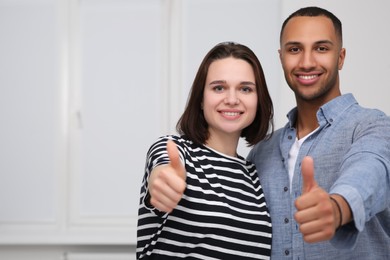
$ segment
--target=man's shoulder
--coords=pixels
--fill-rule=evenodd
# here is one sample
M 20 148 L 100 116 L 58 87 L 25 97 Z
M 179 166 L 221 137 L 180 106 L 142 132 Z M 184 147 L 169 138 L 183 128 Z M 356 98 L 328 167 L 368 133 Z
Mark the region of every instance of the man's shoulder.
M 358 121 L 371 122 L 369 121 L 376 122 L 378 121 L 376 120 L 381 120 L 385 121 L 390 122 L 390 118 L 386 113 L 379 109 L 375 108 L 371 108 L 363 107 L 357 104 L 353 106 L 348 110 L 344 114 L 344 118 L 348 118 L 351 120 Z
M 273 147 L 279 146 L 281 136 L 285 130 L 285 127 L 281 128 L 280 128 L 275 131 L 266 138 L 255 145 L 252 149 L 252 153 L 260 153 L 264 151 L 270 151 L 268 150 L 275 148 Z

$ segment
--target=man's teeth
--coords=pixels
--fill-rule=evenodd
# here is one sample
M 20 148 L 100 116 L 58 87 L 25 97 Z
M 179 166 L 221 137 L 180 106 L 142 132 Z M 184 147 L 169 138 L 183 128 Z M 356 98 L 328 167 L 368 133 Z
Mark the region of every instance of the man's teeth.
M 224 112 L 222 113 L 228 116 L 235 116 L 241 114 L 238 112 Z
M 319 76 L 317 75 L 300 75 L 299 77 L 306 80 L 314 79 L 315 78 Z

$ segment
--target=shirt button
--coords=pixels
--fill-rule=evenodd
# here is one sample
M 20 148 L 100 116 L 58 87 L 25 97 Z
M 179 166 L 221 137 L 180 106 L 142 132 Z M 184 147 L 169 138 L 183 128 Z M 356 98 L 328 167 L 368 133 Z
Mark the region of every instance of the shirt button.
M 290 136 L 289 134 L 288 139 L 291 140 L 292 138 L 291 134 Z
M 290 251 L 289 253 L 289 250 L 286 249 L 284 253 L 285 253 L 286 256 L 289 255 Z
M 286 224 L 289 223 L 289 219 L 287 218 L 285 218 L 284 221 Z
M 288 191 L 288 187 L 284 187 L 284 191 L 287 192 Z

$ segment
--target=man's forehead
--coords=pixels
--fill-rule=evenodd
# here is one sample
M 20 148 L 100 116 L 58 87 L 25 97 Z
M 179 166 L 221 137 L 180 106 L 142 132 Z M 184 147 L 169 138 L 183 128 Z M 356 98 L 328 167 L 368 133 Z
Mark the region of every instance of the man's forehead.
M 285 44 L 287 42 L 318 42 L 323 41 L 336 42 L 338 37 L 332 22 L 330 19 L 324 16 L 308 17 L 310 16 L 300 16 L 291 18 L 286 25 L 281 36 L 281 44 Z

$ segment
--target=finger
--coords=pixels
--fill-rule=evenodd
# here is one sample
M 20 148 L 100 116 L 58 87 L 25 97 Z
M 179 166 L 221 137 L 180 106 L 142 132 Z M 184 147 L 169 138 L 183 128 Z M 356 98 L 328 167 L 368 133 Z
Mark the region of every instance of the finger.
M 300 231 L 302 234 L 305 241 L 311 243 L 329 240 L 334 236 L 335 230 L 332 225 L 323 225 L 322 220 L 317 220 L 319 221 L 314 221 L 300 226 Z
M 175 171 L 182 179 L 185 179 L 185 169 L 180 159 L 179 152 L 179 151 L 176 145 L 172 140 L 168 140 L 167 145 L 167 152 L 170 160 L 170 164 L 171 166 Z
M 155 180 L 154 184 L 153 185 L 153 189 L 150 189 L 151 200 L 151 204 L 160 210 L 167 212 L 169 212 L 174 208 L 175 208 L 177 204 L 181 198 L 182 194 L 182 192 L 177 191 L 169 185 L 169 184 L 164 176 L 173 176 L 171 175 L 167 175 L 163 173 L 159 179 Z M 183 182 L 185 182 L 179 178 L 176 176 L 174 177 Z M 174 185 L 177 186 L 181 186 L 179 185 Z
M 304 241 L 308 243 L 315 243 L 324 241 L 328 241 L 329 240 L 333 237 L 334 233 L 335 232 L 331 232 L 331 234 L 326 232 L 319 232 L 315 233 L 306 235 L 303 236 Z
M 151 205 L 152 205 L 160 211 L 166 212 L 169 213 L 173 210 L 174 207 L 172 207 L 163 202 L 160 201 L 152 197 L 150 201 Z
M 310 208 L 298 211 L 294 214 L 294 218 L 296 221 L 300 226 L 300 231 L 304 234 L 310 233 L 317 232 L 327 225 L 326 222 L 326 218 L 324 219 L 322 218 L 321 213 L 318 209 L 314 207 L 310 207 Z
M 317 182 L 315 181 L 314 174 L 314 162 L 312 158 L 313 157 L 307 156 L 305 157 L 304 157 L 301 164 L 301 168 L 303 181 L 303 185 L 302 192 L 303 194 L 311 191 L 316 187 L 318 186 Z
M 331 211 L 327 209 L 323 212 L 315 208 L 311 208 L 297 213 L 293 216 L 299 224 L 299 229 L 302 234 L 305 241 L 310 243 L 328 240 L 333 236 L 335 231 L 334 226 L 333 217 L 326 213 Z
M 178 202 L 179 201 L 175 201 L 168 197 L 164 196 L 160 194 L 160 196 L 153 196 L 151 197 L 150 202 L 153 206 L 161 211 L 167 212 L 169 213 L 177 206 Z

